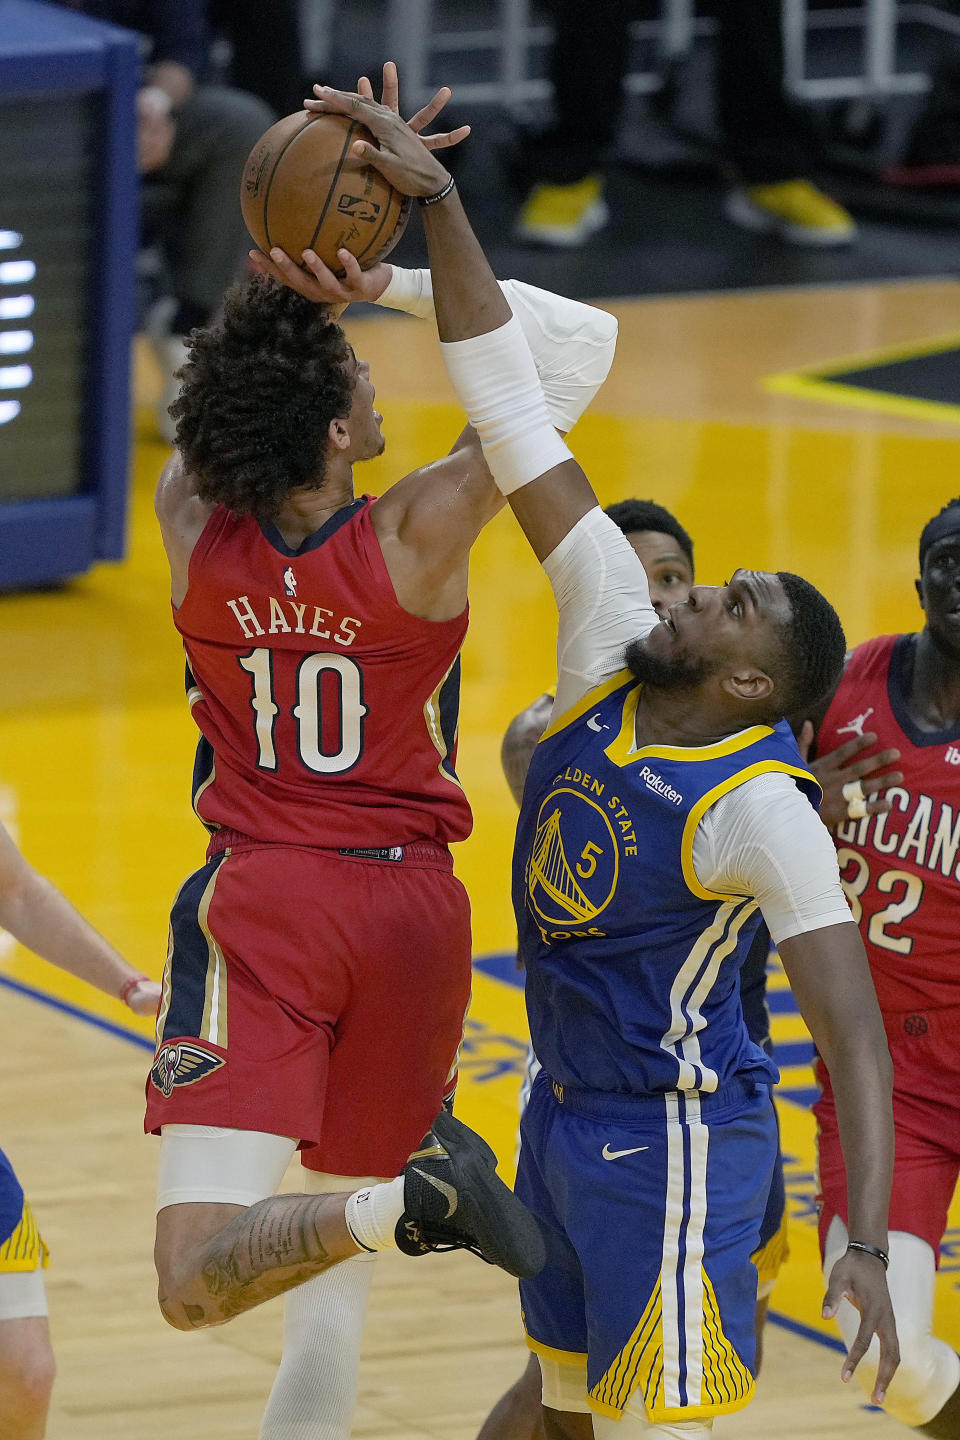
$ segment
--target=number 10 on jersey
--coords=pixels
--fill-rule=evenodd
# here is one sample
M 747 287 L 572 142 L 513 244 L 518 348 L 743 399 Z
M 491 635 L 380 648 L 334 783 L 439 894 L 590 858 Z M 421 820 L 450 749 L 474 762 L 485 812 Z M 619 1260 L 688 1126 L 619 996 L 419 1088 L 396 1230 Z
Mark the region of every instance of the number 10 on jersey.
M 369 711 L 363 701 L 363 676 L 359 665 L 349 657 L 337 654 L 315 653 L 305 657 L 298 666 L 295 685 L 296 701 L 290 712 L 296 721 L 299 755 L 304 765 L 315 774 L 343 774 L 355 766 L 362 755 L 365 717 Z M 278 767 L 275 739 L 276 718 L 281 708 L 275 699 L 272 652 L 263 646 L 237 658 L 240 667 L 252 677 L 251 709 L 254 713 L 258 754 L 257 765 L 261 770 L 276 771 Z M 336 679 L 338 699 L 339 749 L 328 753 L 322 749 L 324 710 L 322 691 L 325 673 Z

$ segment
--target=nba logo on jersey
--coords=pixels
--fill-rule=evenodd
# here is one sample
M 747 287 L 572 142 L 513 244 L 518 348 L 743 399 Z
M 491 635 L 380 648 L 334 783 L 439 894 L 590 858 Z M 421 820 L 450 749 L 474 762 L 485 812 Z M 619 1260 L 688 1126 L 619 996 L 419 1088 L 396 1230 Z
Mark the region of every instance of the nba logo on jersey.
M 284 572 L 283 577 L 283 581 L 286 595 L 292 597 L 296 597 L 297 591 L 297 581 L 294 573 L 292 567 L 288 566 Z
M 945 753 L 945 760 L 952 765 L 960 765 L 960 749 L 954 746 L 948 746 Z

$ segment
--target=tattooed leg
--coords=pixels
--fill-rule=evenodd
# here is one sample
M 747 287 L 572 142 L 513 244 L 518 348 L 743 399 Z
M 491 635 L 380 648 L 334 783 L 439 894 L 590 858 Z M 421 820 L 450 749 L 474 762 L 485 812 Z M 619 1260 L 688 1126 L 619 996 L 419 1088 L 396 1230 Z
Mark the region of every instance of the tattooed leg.
M 159 1301 L 162 1314 L 176 1329 L 187 1330 L 219 1324 L 303 1282 L 340 1261 L 360 1253 L 343 1220 L 346 1194 L 276 1195 L 246 1207 L 202 1203 L 170 1205 L 158 1212 L 155 1256 L 159 1279 Z

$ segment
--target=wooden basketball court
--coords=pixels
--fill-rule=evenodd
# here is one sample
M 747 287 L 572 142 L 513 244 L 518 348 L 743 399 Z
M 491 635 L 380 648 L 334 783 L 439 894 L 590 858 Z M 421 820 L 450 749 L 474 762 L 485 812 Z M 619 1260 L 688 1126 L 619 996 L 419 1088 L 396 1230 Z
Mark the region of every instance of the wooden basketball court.
M 818 584 L 838 606 L 851 642 L 920 624 L 913 588 L 919 529 L 959 489 L 957 428 L 949 416 L 824 403 L 819 396 L 764 387 L 767 379 L 849 357 L 924 346 L 960 331 L 960 284 L 948 280 L 620 302 L 621 344 L 612 377 L 572 440 L 604 503 L 631 495 L 656 498 L 675 510 L 696 540 L 698 579 L 721 582 L 738 564 L 797 570 Z M 141 1135 L 142 1088 L 149 1060 L 149 1029 L 124 1010 L 0 939 L 0 1142 L 19 1170 L 52 1251 L 49 1290 L 58 1368 L 50 1440 L 164 1440 L 172 1434 L 222 1440 L 255 1436 L 281 1344 L 281 1309 L 274 1303 L 219 1330 L 185 1337 L 166 1328 L 155 1306 L 151 1257 L 155 1142 Z M 152 488 L 167 451 L 154 439 L 147 408 L 157 384 L 146 355 L 138 355 L 139 418 L 129 559 L 53 592 L 0 598 L 0 813 L 27 853 L 136 964 L 159 976 L 165 951 L 167 911 L 178 884 L 202 859 L 204 836 L 188 805 L 194 732 L 183 696 L 181 652 L 169 618 L 166 567 L 152 513 Z M 510 1173 L 524 1040 L 523 995 L 502 959 L 515 943 L 507 880 L 515 814 L 498 766 L 499 740 L 509 718 L 553 679 L 554 625 L 550 590 L 508 513 L 496 520 L 477 548 L 464 668 L 460 773 L 475 808 L 476 831 L 456 860 L 474 903 L 477 970 L 459 1111 L 491 1138 Z M 470 1440 L 494 1400 L 525 1364 L 515 1290 L 506 1276 L 462 1255 L 411 1261 L 388 1255 L 378 1262 L 354 1434 L 379 1440 Z M 859 1390 L 841 1386 L 834 1333 L 818 1320 L 820 1292 L 812 1201 L 815 1186 L 805 1033 L 781 977 L 773 975 L 774 1033 L 784 1063 L 781 1107 L 794 1254 L 773 1298 L 765 1367 L 753 1407 L 716 1425 L 718 1436 L 823 1440 L 898 1433 L 894 1422 L 864 1408 Z M 350 323 L 351 342 L 371 364 L 389 446 L 358 482 L 373 491 L 448 447 L 460 425 L 429 326 L 399 317 Z M 960 1346 L 960 1228 L 949 1231 L 937 1297 L 939 1333 Z

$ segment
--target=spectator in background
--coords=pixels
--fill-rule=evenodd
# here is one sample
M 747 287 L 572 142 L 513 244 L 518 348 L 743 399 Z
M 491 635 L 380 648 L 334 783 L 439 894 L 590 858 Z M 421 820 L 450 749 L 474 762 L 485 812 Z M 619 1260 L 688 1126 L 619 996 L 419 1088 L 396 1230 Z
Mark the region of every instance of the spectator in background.
M 238 201 L 240 177 L 249 150 L 275 117 L 262 100 L 237 90 L 205 84 L 210 59 L 210 31 L 206 0 L 66 0 L 67 7 L 141 33 L 144 41 L 144 67 L 137 99 L 137 161 L 142 180 L 142 220 L 144 236 L 161 248 L 171 294 L 152 311 L 147 325 L 166 381 L 156 417 L 162 437 L 172 443 L 175 427 L 166 410 L 180 389 L 174 375 L 186 357 L 185 337 L 194 326 L 207 324 L 217 310 L 223 291 L 240 274 L 249 244 Z
M 799 245 L 830 246 L 850 243 L 857 233 L 850 215 L 809 181 L 818 148 L 806 113 L 792 103 L 784 93 L 781 0 L 717 0 L 716 116 L 733 179 L 725 201 L 725 214 L 734 223 Z M 623 82 L 629 56 L 629 27 L 638 6 L 628 0 L 596 0 L 588 9 L 576 0 L 547 0 L 557 30 L 549 67 L 555 95 L 556 123 L 529 141 L 531 186 L 517 223 L 517 239 L 555 246 L 579 246 L 609 221 L 600 164 L 604 151 L 614 139 L 623 109 Z

